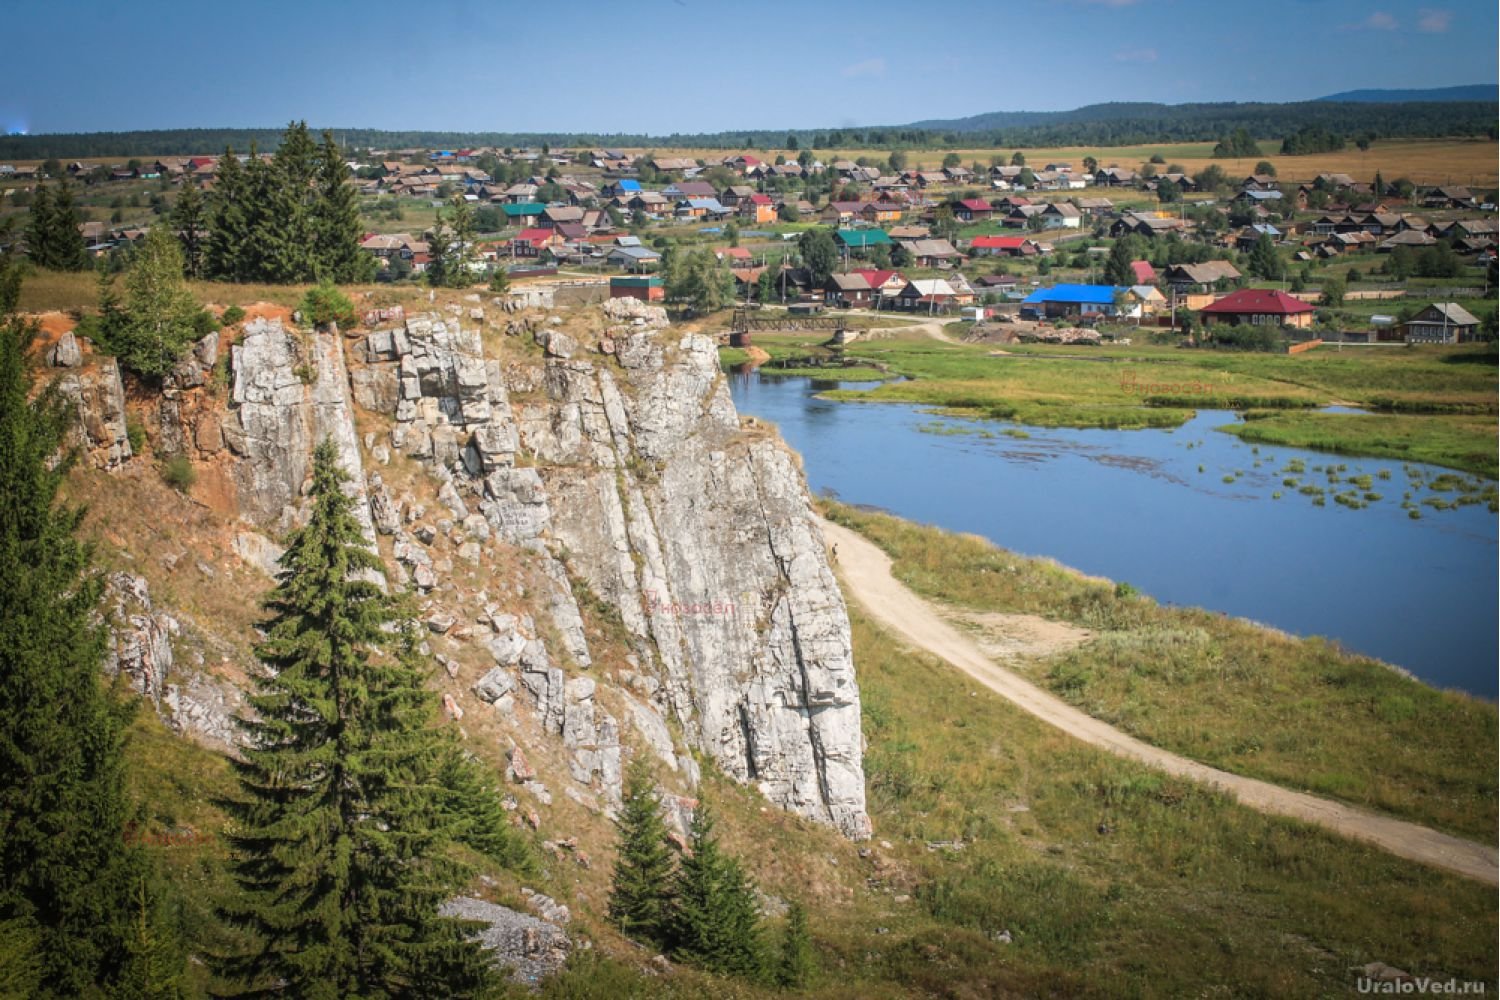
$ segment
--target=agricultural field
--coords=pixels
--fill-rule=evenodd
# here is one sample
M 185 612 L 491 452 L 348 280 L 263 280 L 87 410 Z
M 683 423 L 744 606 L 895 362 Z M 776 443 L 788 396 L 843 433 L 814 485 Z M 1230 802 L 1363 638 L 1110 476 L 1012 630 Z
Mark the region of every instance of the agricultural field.
M 1072 162 L 1078 170 L 1084 157 L 1092 156 L 1103 166 L 1137 167 L 1157 155 L 1194 173 L 1214 163 L 1236 178 L 1249 175 L 1261 159 L 1271 162 L 1282 179 L 1311 179 L 1321 172 L 1342 172 L 1366 181 L 1379 170 L 1388 181 L 1403 176 L 1418 184 L 1460 184 L 1493 189 L 1500 181 L 1499 144 L 1485 140 L 1390 139 L 1376 141 L 1367 152 L 1352 148 L 1329 153 L 1288 156 L 1278 156 L 1279 139 L 1260 139 L 1263 157 L 1213 159 L 1213 142 L 1149 144 L 1117 147 L 999 148 L 961 147 L 907 151 L 908 168 L 937 169 L 946 155 L 957 152 L 965 165 L 975 162 L 988 166 L 992 157 L 1003 156 L 1008 163 L 1013 152 L 1022 151 L 1028 164 L 1040 167 L 1049 162 Z M 890 151 L 866 148 L 814 150 L 824 163 L 837 159 L 885 158 Z M 677 149 L 657 148 L 649 151 L 712 161 L 734 154 L 732 150 L 697 148 Z M 778 153 L 795 160 L 795 150 L 754 150 L 754 154 L 773 159 Z

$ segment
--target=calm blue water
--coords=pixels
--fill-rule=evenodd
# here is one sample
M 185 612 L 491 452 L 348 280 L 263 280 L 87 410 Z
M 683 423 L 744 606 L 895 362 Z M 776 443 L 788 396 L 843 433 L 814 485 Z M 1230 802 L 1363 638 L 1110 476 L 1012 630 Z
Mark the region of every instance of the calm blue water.
M 730 387 L 739 410 L 776 423 L 784 439 L 803 456 L 811 489 L 951 530 L 977 533 L 1012 551 L 1053 558 L 1080 571 L 1130 583 L 1166 603 L 1207 607 L 1304 635 L 1324 635 L 1349 648 L 1401 666 L 1435 686 L 1459 688 L 1494 700 L 1497 690 L 1497 518 L 1483 504 L 1444 511 L 1421 505 L 1422 519 L 1413 521 L 1401 506 L 1405 491 L 1417 503 L 1434 493 L 1413 483 L 1406 469 L 1417 470 L 1424 484 L 1447 469 L 1261 445 L 1256 455 L 1250 445 L 1212 429 L 1238 420 L 1234 413 L 1201 411 L 1190 423 L 1169 432 L 1024 428 L 1029 440 L 1003 436 L 1010 424 L 939 417 L 911 405 L 839 403 L 814 398 L 837 383 L 734 373 Z M 1334 502 L 1332 494 L 1352 488 L 1312 469 L 1345 464 L 1344 478 L 1369 473 L 1383 499 L 1354 511 Z M 1281 483 L 1289 459 L 1301 459 L 1308 469 L 1296 478 L 1328 488 L 1325 507 Z M 923 432 L 923 427 L 959 431 L 954 435 Z M 1242 470 L 1232 485 L 1221 479 Z

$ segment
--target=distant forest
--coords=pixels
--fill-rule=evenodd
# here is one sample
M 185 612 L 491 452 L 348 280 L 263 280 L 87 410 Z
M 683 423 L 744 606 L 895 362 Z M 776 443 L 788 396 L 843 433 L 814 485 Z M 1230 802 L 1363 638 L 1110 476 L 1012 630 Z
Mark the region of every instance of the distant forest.
M 807 130 L 749 130 L 694 134 L 562 133 L 402 131 L 333 128 L 337 140 L 345 149 L 384 149 L 470 147 L 628 147 L 749 149 L 814 148 L 883 148 L 1116 146 L 1160 142 L 1217 141 L 1241 128 L 1258 138 L 1278 138 L 1311 129 L 1338 136 L 1388 138 L 1496 137 L 1500 105 L 1493 101 L 1445 101 L 1386 103 L 1313 101 L 1282 104 L 1248 103 L 1185 104 L 1107 103 L 1061 112 L 998 112 L 959 119 L 926 121 L 906 125 Z M 241 153 L 254 144 L 264 152 L 276 149 L 283 127 L 249 129 L 192 129 L 0 136 L 0 160 L 214 154 L 231 145 Z

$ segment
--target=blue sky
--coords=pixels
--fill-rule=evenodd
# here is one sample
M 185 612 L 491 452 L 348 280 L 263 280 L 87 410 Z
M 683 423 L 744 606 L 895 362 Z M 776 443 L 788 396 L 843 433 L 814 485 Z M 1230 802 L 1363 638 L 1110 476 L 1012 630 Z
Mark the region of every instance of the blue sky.
M 888 124 L 1006 110 L 1058 110 L 1106 100 L 1201 101 L 1306 99 L 1345 89 L 1427 87 L 1496 81 L 1497 6 L 1494 0 L 1276 0 L 1233 4 L 1199 0 L 957 0 L 933 5 L 896 0 L 797 3 L 790 0 L 576 0 L 550 3 L 471 0 L 252 0 L 244 3 L 93 0 L 8 0 L 0 125 L 40 132 L 229 126 L 276 126 L 303 117 L 315 126 L 521 131 L 679 132 Z

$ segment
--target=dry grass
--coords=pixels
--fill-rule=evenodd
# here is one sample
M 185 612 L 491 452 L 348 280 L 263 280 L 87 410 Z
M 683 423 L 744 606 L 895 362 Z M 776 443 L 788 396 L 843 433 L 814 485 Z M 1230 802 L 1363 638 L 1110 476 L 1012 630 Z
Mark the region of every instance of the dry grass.
M 1500 145 L 1490 140 L 1432 139 L 1393 139 L 1377 141 L 1367 153 L 1353 148 L 1333 153 L 1288 157 L 1275 155 L 1279 141 L 1261 140 L 1266 156 L 1241 159 L 1212 159 L 1213 142 L 1146 144 L 1122 147 L 1094 147 L 1020 148 L 1029 165 L 1039 168 L 1050 162 L 1070 162 L 1081 171 L 1083 157 L 1093 156 L 1103 165 L 1114 164 L 1134 168 L 1149 161 L 1151 155 L 1161 155 L 1167 162 L 1181 164 L 1192 174 L 1216 162 L 1234 179 L 1250 174 L 1260 158 L 1270 161 L 1283 179 L 1310 179 L 1323 172 L 1344 172 L 1366 181 L 1379 170 L 1388 181 L 1404 176 L 1416 183 L 1452 183 L 1494 187 L 1497 182 L 1497 155 Z M 966 166 L 975 161 L 987 166 L 993 156 L 1003 156 L 1007 162 L 1016 148 L 959 147 L 954 149 L 914 150 L 907 152 L 909 169 L 937 169 L 948 152 L 958 152 Z M 822 162 L 863 157 L 885 159 L 889 151 L 866 147 L 815 151 Z M 732 154 L 731 150 L 695 148 L 675 149 L 656 147 L 655 152 L 714 161 Z M 786 149 L 755 152 L 764 159 L 773 159 L 779 153 L 793 161 L 798 153 Z

